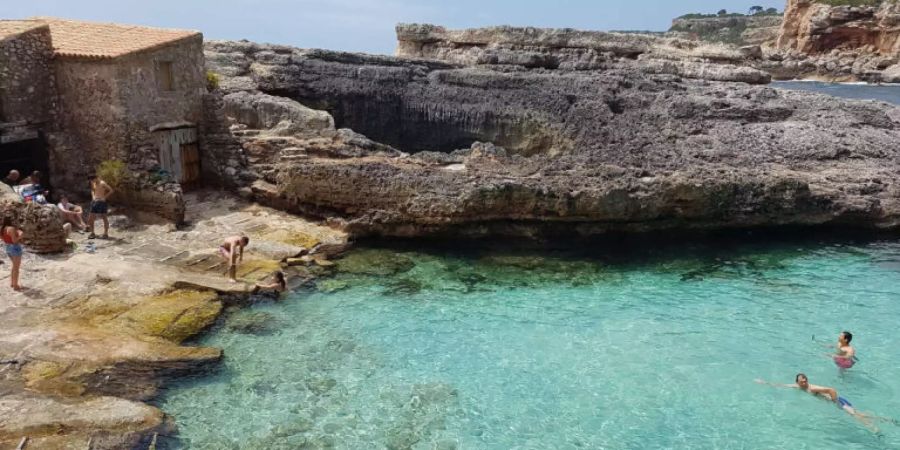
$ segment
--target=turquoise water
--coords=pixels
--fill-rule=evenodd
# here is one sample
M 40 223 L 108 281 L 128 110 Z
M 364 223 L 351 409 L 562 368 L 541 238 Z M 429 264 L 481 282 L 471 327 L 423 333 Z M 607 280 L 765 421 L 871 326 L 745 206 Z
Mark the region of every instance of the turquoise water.
M 783 82 L 774 82 L 770 85 L 777 88 L 793 90 L 811 91 L 850 99 L 877 100 L 900 105 L 900 85 L 893 84 L 887 85 L 872 85 L 840 83 L 829 83 L 813 81 L 787 81 Z
M 900 367 L 897 326 L 900 315 L 900 241 L 861 243 L 834 242 L 745 244 L 715 242 L 608 253 L 602 248 L 581 249 L 580 253 L 359 249 L 341 263 L 342 273 L 313 289 L 294 293 L 280 303 L 268 303 L 235 313 L 199 343 L 224 348 L 226 357 L 220 370 L 210 376 L 179 382 L 159 403 L 177 421 L 181 433 L 168 446 L 195 449 L 389 448 L 394 449 L 843 449 L 900 448 L 900 427 L 880 422 L 876 434 L 829 403 L 802 393 L 755 384 L 755 377 L 789 384 L 798 371 L 807 373 L 812 383 L 833 386 L 861 410 L 900 419 Z M 843 328 L 853 332 L 861 363 L 843 375 L 823 353 Z

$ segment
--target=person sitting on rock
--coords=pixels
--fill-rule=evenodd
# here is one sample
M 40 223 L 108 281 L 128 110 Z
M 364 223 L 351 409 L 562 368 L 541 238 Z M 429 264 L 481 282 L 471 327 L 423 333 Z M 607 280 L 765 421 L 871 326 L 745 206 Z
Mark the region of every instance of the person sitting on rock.
M 20 185 L 36 185 L 40 186 L 42 177 L 41 173 L 38 171 L 33 171 L 30 176 L 25 178 L 18 183 Z
M 20 177 L 20 173 L 16 170 L 11 170 L 8 174 L 2 181 L 5 185 L 6 184 L 11 187 L 15 187 L 19 184 L 18 182 Z
M 275 282 L 268 284 L 256 284 L 252 292 L 255 294 L 264 291 L 273 293 L 277 295 L 287 290 L 285 274 L 281 271 L 276 271 L 272 277 Z
M 227 273 L 231 282 L 236 282 L 236 272 L 237 264 L 242 262 L 244 249 L 249 243 L 249 237 L 240 235 L 226 238 L 218 249 L 220 255 L 225 259 L 228 264 Z
M 67 196 L 62 196 L 57 206 L 65 222 L 75 226 L 78 231 L 84 231 L 87 227 L 87 226 L 83 219 L 83 211 L 80 206 L 70 203 L 69 202 Z

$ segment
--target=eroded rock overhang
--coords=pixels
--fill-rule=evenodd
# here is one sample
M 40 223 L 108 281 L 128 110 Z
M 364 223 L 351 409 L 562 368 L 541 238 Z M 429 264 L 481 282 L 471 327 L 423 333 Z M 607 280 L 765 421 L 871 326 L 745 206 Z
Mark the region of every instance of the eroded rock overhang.
M 883 103 L 844 101 L 820 95 L 783 91 L 742 82 L 715 81 L 716 64 L 708 60 L 696 77 L 656 70 L 659 59 L 612 54 L 604 64 L 584 70 L 464 61 L 362 55 L 240 42 L 207 43 L 208 68 L 222 74 L 225 96 L 277 97 L 312 116 L 327 111 L 335 121 L 285 133 L 289 123 L 255 129 L 233 117 L 232 131 L 244 148 L 254 194 L 287 209 L 333 218 L 357 234 L 403 235 L 517 233 L 549 226 L 586 234 L 617 230 L 835 224 L 889 228 L 898 226 L 900 192 L 894 181 L 900 149 L 900 110 Z M 288 122 L 300 121 L 295 110 L 284 116 Z M 675 64 L 692 65 L 695 61 L 672 59 Z

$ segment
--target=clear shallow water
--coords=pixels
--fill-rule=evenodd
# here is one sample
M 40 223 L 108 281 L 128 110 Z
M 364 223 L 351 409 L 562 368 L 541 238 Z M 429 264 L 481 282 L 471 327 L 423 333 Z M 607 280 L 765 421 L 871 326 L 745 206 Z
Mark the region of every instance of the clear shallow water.
M 786 81 L 784 82 L 775 82 L 771 83 L 772 87 L 794 90 L 811 91 L 851 99 L 865 99 L 882 101 L 900 105 L 900 85 L 871 85 L 839 83 L 829 83 L 813 81 Z
M 755 377 L 788 383 L 799 370 L 807 373 L 812 383 L 834 386 L 859 409 L 900 419 L 900 361 L 897 349 L 897 321 L 900 316 L 900 242 L 879 242 L 853 245 L 828 243 L 802 244 L 690 245 L 591 259 L 570 255 L 441 252 L 425 253 L 371 249 L 355 251 L 342 265 L 344 273 L 320 284 L 319 290 L 294 293 L 281 303 L 264 304 L 236 313 L 200 343 L 224 348 L 226 357 L 218 374 L 179 383 L 159 403 L 180 425 L 180 441 L 168 445 L 193 449 L 382 448 L 449 449 L 570 448 L 643 449 L 805 449 L 900 448 L 900 427 L 881 423 L 881 435 L 874 434 L 834 406 L 801 393 L 754 384 Z M 842 328 L 854 331 L 861 363 L 842 376 L 813 339 L 831 342 Z

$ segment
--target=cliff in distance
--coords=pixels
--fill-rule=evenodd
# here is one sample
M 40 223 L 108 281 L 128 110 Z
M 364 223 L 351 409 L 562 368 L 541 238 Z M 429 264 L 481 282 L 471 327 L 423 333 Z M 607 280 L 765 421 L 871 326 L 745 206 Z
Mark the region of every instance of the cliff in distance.
M 741 46 L 746 45 L 760 45 L 775 41 L 778 37 L 783 21 L 782 14 L 762 14 L 760 15 L 733 15 L 706 17 L 695 17 L 688 15 L 674 19 L 668 34 L 675 37 L 680 37 L 704 41 L 729 43 Z
M 798 78 L 821 78 L 846 81 L 900 82 L 900 4 L 894 0 L 876 0 L 860 1 L 858 6 L 811 0 L 788 0 L 781 29 L 770 58 L 772 62 L 768 67 L 756 66 L 782 77 L 778 70 Z

